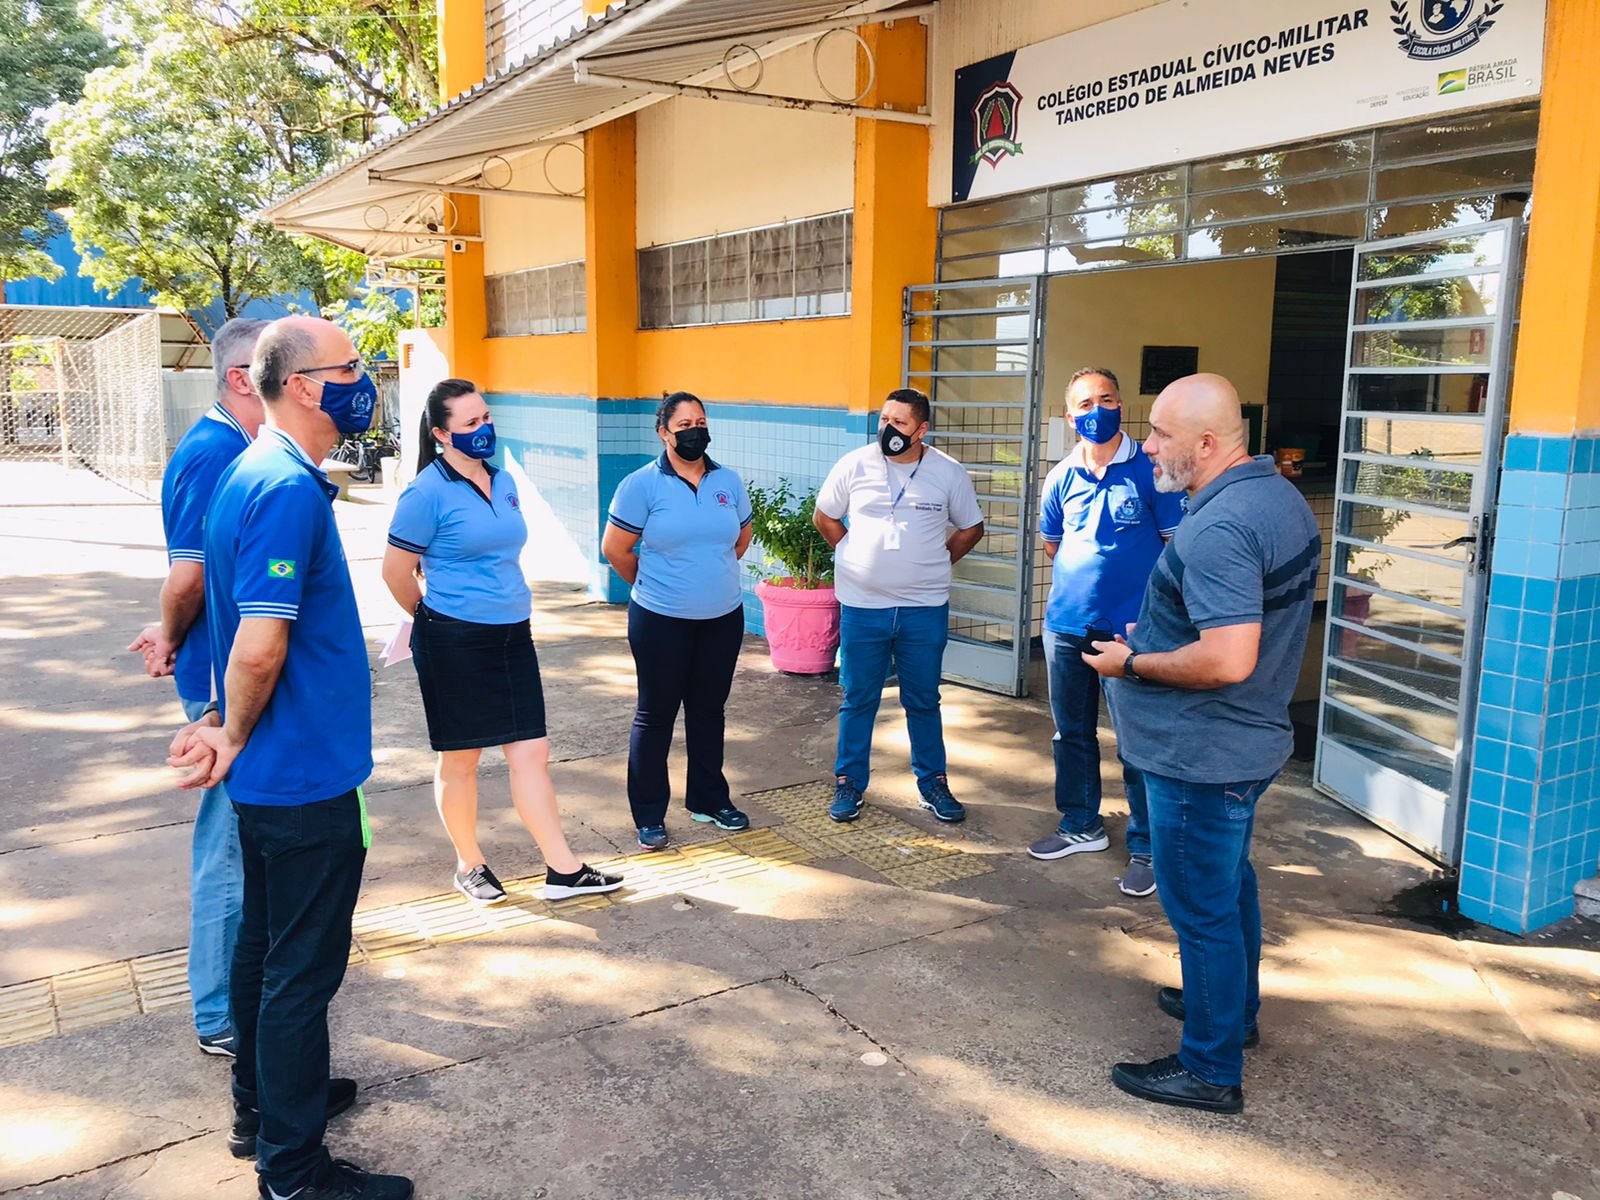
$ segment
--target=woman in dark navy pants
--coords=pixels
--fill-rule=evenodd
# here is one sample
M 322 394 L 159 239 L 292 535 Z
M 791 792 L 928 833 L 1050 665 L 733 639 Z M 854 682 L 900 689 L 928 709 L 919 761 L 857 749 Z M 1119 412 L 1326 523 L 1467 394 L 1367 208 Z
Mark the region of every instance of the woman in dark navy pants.
M 688 764 L 685 803 L 691 818 L 728 830 L 748 829 L 749 818 L 734 806 L 723 770 L 724 711 L 744 634 L 739 562 L 751 542 L 751 507 L 741 478 L 706 455 L 710 437 L 704 406 L 694 395 L 679 391 L 661 401 L 654 424 L 663 448 L 659 458 L 624 478 L 612 499 L 601 552 L 632 589 L 629 610 L 629 642 L 637 668 L 638 700 L 630 743 L 627 792 L 641 847 L 658 851 L 670 843 L 664 820 L 671 801 L 667 759 L 679 708 L 684 709 Z

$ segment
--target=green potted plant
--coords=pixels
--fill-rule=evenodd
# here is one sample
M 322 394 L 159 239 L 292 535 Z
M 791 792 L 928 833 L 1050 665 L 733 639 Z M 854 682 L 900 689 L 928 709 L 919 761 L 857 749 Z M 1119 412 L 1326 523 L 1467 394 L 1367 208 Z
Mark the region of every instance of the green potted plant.
M 798 498 L 785 478 L 772 488 L 749 486 L 753 537 L 782 570 L 768 573 L 751 566 L 760 579 L 755 589 L 762 602 L 766 635 L 773 664 L 778 670 L 799 674 L 822 674 L 831 671 L 839 641 L 839 606 L 833 586 L 834 555 L 831 547 L 813 525 L 816 492 Z

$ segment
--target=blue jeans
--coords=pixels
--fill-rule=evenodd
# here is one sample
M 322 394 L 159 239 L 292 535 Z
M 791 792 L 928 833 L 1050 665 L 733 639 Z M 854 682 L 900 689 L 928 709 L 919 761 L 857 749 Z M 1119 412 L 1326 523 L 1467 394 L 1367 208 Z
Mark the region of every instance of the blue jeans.
M 352 918 L 361 883 L 368 838 L 364 801 L 358 788 L 333 799 L 299 805 L 237 805 L 244 865 L 244 913 L 231 978 L 237 1056 L 231 1086 L 235 1103 L 260 1110 L 256 1168 L 263 1182 L 283 1196 L 315 1181 L 330 1158 L 323 1144 L 329 1076 L 328 1008 L 344 977 L 351 947 Z
M 1060 817 L 1060 833 L 1084 833 L 1099 829 L 1102 792 L 1098 726 L 1101 677 L 1081 659 L 1082 638 L 1045 631 L 1043 637 L 1048 668 L 1049 690 L 1055 733 L 1052 745 L 1055 767 L 1055 801 Z M 1129 855 L 1151 854 L 1148 805 L 1143 773 L 1119 756 L 1130 813 L 1124 836 Z
M 840 683 L 843 691 L 834 775 L 845 777 L 859 791 L 865 791 L 869 781 L 872 737 L 883 688 L 892 664 L 898 679 L 911 747 L 911 766 L 919 783 L 947 773 L 940 706 L 942 658 L 948 639 L 948 606 L 908 606 L 877 609 L 842 606 Z
M 242 911 L 242 863 L 237 818 L 223 784 L 201 792 L 192 835 L 191 866 L 191 918 L 187 973 L 196 1032 L 203 1037 L 221 1033 L 230 1029 L 229 974 Z M 203 712 L 206 702 L 179 698 L 187 720 L 196 721 Z
M 1257 801 L 1276 777 L 1225 784 L 1192 783 L 1146 771 L 1154 854 L 1153 865 L 1163 906 L 1178 938 L 1186 1015 L 1179 1055 L 1185 1069 L 1213 1085 L 1239 1085 L 1242 1077 L 1244 1036 L 1258 1019 L 1261 916 L 1255 873 L 1249 859 Z

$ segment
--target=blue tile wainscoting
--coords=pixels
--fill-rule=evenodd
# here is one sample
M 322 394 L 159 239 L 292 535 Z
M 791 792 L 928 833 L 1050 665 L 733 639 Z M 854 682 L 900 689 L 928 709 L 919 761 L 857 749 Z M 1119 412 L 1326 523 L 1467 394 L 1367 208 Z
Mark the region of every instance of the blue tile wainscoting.
M 1499 494 L 1479 701 L 1460 875 L 1460 901 L 1463 914 L 1510 932 L 1526 933 L 1571 915 L 1574 905 L 1573 887 L 1600 866 L 1600 438 L 1515 435 L 1508 437 Z
M 660 453 L 652 422 L 656 400 L 593 400 L 583 397 L 496 393 L 489 396 L 498 435 L 507 455 L 513 455 L 591 564 L 590 595 L 615 603 L 626 602 L 628 589 L 602 559 L 598 549 L 611 497 L 622 478 Z M 833 464 L 845 453 L 868 441 L 877 417 L 836 408 L 787 406 L 753 403 L 709 402 L 706 410 L 712 433 L 711 457 L 739 473 L 746 483 L 769 487 L 784 478 L 802 495 L 820 485 Z M 759 635 L 765 632 L 753 568 L 766 568 L 770 562 L 758 544 L 746 554 L 743 576 L 746 629 Z

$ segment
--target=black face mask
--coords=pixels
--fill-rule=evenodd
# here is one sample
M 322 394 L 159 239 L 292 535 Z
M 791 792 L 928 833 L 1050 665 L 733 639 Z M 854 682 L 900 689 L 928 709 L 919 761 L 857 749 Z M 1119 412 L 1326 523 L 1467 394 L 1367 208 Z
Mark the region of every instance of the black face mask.
M 711 439 L 708 429 L 704 427 L 690 427 L 676 432 L 674 436 L 674 450 L 679 457 L 688 462 L 696 462 L 705 455 Z
M 891 424 L 885 423 L 880 427 L 878 442 L 881 450 L 886 456 L 894 457 L 906 452 L 912 446 L 912 438 Z

